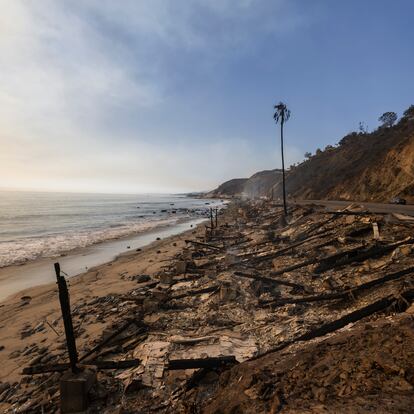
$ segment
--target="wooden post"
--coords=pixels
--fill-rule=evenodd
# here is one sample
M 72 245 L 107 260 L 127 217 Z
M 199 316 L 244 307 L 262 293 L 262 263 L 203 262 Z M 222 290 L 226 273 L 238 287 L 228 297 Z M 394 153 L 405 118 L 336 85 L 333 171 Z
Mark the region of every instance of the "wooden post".
M 218 208 L 215 208 L 215 226 L 217 229 L 218 225 Z
M 210 216 L 211 230 L 214 228 L 213 217 L 213 210 L 214 209 L 210 208 Z
M 70 305 L 69 295 L 65 278 L 60 273 L 60 264 L 55 262 L 54 266 L 57 279 L 58 288 L 59 292 L 59 298 L 62 315 L 65 331 L 66 340 L 70 363 L 70 366 L 73 373 L 78 373 L 79 371 L 78 366 L 77 368 L 78 357 L 72 320 L 71 314 Z

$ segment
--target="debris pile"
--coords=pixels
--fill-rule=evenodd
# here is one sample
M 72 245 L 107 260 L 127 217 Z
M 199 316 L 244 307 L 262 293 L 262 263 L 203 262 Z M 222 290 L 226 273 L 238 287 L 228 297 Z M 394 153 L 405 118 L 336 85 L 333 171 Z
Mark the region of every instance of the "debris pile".
M 389 412 L 398 408 L 400 413 L 414 403 L 414 330 L 410 307 L 414 297 L 414 226 L 410 220 L 400 219 L 394 215 L 374 214 L 353 205 L 342 211 L 328 212 L 317 206 L 292 206 L 286 218 L 280 206 L 264 201 L 232 202 L 187 239 L 180 252 L 166 261 L 161 271 L 154 274 L 124 274 L 120 276 L 136 281 L 136 287 L 127 293 L 96 298 L 92 301 L 73 304 L 73 317 L 81 364 L 98 366 L 98 382 L 90 392 L 91 412 L 108 413 L 158 412 L 162 413 L 373 412 Z M 6 404 L 10 413 L 19 406 L 20 412 L 57 412 L 59 401 L 59 377 L 55 364 L 67 362 L 63 336 L 57 336 L 55 345 L 30 344 L 30 331 L 42 328 L 27 326 L 22 334 L 27 344 L 28 366 L 20 383 L 0 385 L 0 403 Z M 87 326 L 102 324 L 101 334 L 89 332 Z M 58 319 L 50 324 L 59 333 L 62 322 Z M 105 361 L 109 359 L 120 364 L 105 369 Z M 138 361 L 136 366 L 122 366 L 122 361 Z

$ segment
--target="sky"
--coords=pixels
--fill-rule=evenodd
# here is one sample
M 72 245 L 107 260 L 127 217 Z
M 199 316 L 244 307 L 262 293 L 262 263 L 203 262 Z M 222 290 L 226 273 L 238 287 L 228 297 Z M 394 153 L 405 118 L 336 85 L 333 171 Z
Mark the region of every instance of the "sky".
M 387 111 L 403 112 L 414 101 L 413 0 L 351 0 L 343 1 L 321 0 L 0 0 L 0 188 L 54 191 L 125 193 L 183 192 L 209 190 L 226 180 L 281 166 L 278 130 L 272 118 L 273 105 L 282 100 L 291 109 L 291 117 L 285 128 L 285 154 L 288 165 L 301 161 L 306 153 L 336 143 L 362 121 L 372 130 L 378 126 L 378 116 Z

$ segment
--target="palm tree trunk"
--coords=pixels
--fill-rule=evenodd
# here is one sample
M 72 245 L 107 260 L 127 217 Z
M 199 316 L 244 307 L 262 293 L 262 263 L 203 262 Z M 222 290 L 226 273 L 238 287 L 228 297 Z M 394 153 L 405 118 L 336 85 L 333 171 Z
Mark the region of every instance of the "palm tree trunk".
M 285 175 L 284 158 L 284 154 L 283 135 L 283 130 L 284 120 L 282 117 L 281 124 L 281 146 L 282 166 L 282 178 L 283 198 L 283 204 L 285 217 L 287 214 L 286 193 L 285 182 Z

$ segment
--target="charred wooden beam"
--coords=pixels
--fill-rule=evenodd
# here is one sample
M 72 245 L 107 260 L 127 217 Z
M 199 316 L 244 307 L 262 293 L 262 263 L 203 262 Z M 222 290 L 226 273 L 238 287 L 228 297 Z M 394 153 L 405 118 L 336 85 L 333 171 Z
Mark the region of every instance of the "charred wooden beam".
M 252 279 L 274 284 L 282 285 L 303 290 L 304 290 L 304 286 L 294 283 L 279 279 L 276 279 L 263 276 L 254 274 L 250 274 L 242 272 L 237 271 L 233 273 L 236 276 Z
M 342 252 L 319 259 L 319 265 L 313 270 L 317 273 L 322 273 L 328 270 L 354 262 L 361 262 L 369 258 L 380 257 L 390 252 L 400 245 L 412 243 L 414 242 L 414 238 L 408 238 L 392 244 L 384 245 L 374 245 L 367 248 L 357 248 Z
M 127 329 L 131 324 L 136 323 L 137 323 L 137 319 L 132 319 L 127 320 L 123 325 L 116 330 L 110 335 L 90 350 L 79 359 L 79 361 L 83 361 L 85 360 L 96 352 L 104 346 L 109 343 L 115 338 Z
M 275 276 L 313 264 L 319 264 L 314 271 L 317 273 L 322 273 L 333 268 L 354 262 L 360 262 L 372 257 L 379 257 L 391 251 L 397 247 L 404 244 L 414 243 L 414 238 L 408 238 L 395 243 L 383 246 L 377 246 L 375 245 L 364 249 L 362 245 L 349 250 L 336 253 L 335 254 L 322 257 L 317 257 L 304 261 L 270 273 L 273 276 Z
M 250 359 L 250 360 L 254 360 L 271 353 L 278 352 L 295 343 L 303 341 L 307 341 L 315 338 L 327 335 L 340 329 L 351 323 L 355 323 L 364 318 L 370 316 L 375 313 L 385 310 L 391 306 L 398 304 L 399 300 L 401 299 L 406 302 L 410 302 L 414 300 L 414 290 L 410 289 L 399 295 L 397 299 L 394 295 L 388 296 L 344 316 L 334 321 L 324 324 L 317 328 L 309 331 L 301 335 L 294 339 L 286 341 L 273 348 Z
M 372 223 L 358 223 L 358 224 L 351 227 L 345 230 L 344 235 L 344 236 L 349 237 L 359 237 L 372 232 Z
M 279 298 L 260 302 L 261 305 L 282 306 L 286 304 L 311 303 L 312 302 L 327 301 L 350 298 L 355 296 L 363 291 L 390 281 L 397 280 L 407 275 L 414 274 L 414 267 L 410 267 L 400 271 L 386 275 L 380 278 L 372 280 L 345 291 L 304 297 L 298 298 Z
M 220 357 L 199 358 L 195 359 L 182 359 L 170 360 L 165 368 L 168 370 L 175 370 L 196 369 L 203 368 L 208 369 L 212 369 L 221 367 L 225 365 L 233 364 L 237 364 L 236 356 L 222 356 Z
M 69 294 L 65 278 L 61 274 L 60 264 L 55 262 L 54 267 L 56 275 L 59 294 L 59 299 L 64 325 L 66 341 L 70 362 L 70 367 L 73 373 L 78 372 L 77 364 L 78 360 L 78 355 L 77 351 L 70 306 Z
M 263 255 L 255 257 L 251 260 L 256 261 L 267 260 L 272 259 L 281 255 L 296 247 L 298 247 L 306 243 L 325 236 L 333 234 L 333 230 L 329 230 L 322 233 L 297 242 L 275 251 L 264 251 L 245 253 L 237 257 L 244 258 L 261 254 Z
M 308 260 L 295 264 L 279 270 L 270 272 L 270 276 L 275 276 L 283 274 L 290 271 L 299 269 L 309 265 L 317 263 L 319 260 L 319 258 L 313 258 Z
M 298 241 L 305 240 L 310 237 L 312 237 L 311 235 L 316 231 L 314 230 L 319 230 L 321 227 L 321 223 L 319 222 L 312 225 L 308 229 L 296 236 L 295 242 L 296 241 Z M 323 222 L 323 224 L 324 225 L 325 225 L 335 220 L 337 218 L 333 216 L 332 216 Z
M 275 307 L 282 306 L 288 304 L 310 303 L 315 302 L 325 301 L 329 301 L 337 299 L 342 299 L 348 296 L 348 293 L 340 292 L 342 293 L 325 294 L 309 296 L 302 297 L 296 298 L 281 298 L 262 301 L 259 304 L 263 306 L 270 306 Z

